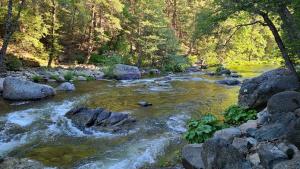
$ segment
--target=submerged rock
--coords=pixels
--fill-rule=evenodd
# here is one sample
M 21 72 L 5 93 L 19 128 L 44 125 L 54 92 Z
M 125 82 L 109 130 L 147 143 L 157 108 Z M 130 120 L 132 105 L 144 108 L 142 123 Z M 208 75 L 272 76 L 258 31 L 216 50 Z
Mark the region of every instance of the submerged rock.
M 150 103 L 146 101 L 142 101 L 138 102 L 138 106 L 139 105 L 143 107 L 147 107 L 152 106 L 152 103 Z
M 224 79 L 226 80 L 222 80 L 216 81 L 217 84 L 221 84 L 231 86 L 239 85 L 241 82 L 239 80 L 233 79 Z
M 23 159 L 19 159 L 10 157 L 6 157 L 0 161 L 0 168 L 3 169 L 45 169 L 45 166 L 44 166 L 40 163 L 36 161 L 25 158 Z
M 244 106 L 242 107 L 256 108 L 260 108 L 264 106 L 266 106 L 268 100 L 275 94 L 280 92 L 299 89 L 300 85 L 298 80 L 289 70 L 285 69 L 277 69 L 265 73 L 258 77 L 244 81 L 241 87 L 239 94 L 239 105 Z
M 44 98 L 51 96 L 54 96 L 56 93 L 54 89 L 51 86 L 40 84 L 35 83 L 17 78 L 12 77 L 8 77 L 4 79 L 3 90 L 3 98 L 10 100 L 17 100 L 15 101 L 22 100 L 36 100 Z
M 97 130 L 116 131 L 126 129 L 130 126 L 127 126 L 131 124 L 136 121 L 135 120 L 127 114 L 124 113 L 110 112 L 106 110 L 101 108 L 95 109 L 91 109 L 84 107 L 79 107 L 81 108 L 77 108 L 73 109 L 66 113 L 66 117 L 72 120 L 72 121 L 79 129 L 84 130 L 87 128 L 92 128 Z
M 113 70 L 113 76 L 118 80 L 129 80 L 140 79 L 141 77 L 141 73 L 139 69 L 138 68 L 138 67 L 126 65 L 121 64 L 117 64 L 117 66 L 116 64 Z
M 63 83 L 56 88 L 56 90 L 63 91 L 75 91 L 75 87 L 74 84 L 70 83 L 71 82 L 67 82 Z

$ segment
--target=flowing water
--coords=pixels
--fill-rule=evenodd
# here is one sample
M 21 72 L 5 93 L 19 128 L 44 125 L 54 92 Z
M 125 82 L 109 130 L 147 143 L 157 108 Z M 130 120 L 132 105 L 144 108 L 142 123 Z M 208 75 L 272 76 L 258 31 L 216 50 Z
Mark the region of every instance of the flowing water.
M 239 86 L 233 87 L 215 84 L 215 80 L 224 79 L 206 76 L 202 73 L 173 75 L 171 82 L 157 82 L 155 78 L 150 78 L 132 81 L 99 81 L 76 83 L 77 91 L 69 93 L 60 92 L 53 98 L 35 102 L 24 102 L 14 103 L 0 100 L 0 156 L 11 156 L 21 158 L 28 158 L 40 161 L 46 166 L 57 168 L 98 169 L 136 169 L 151 165 L 160 165 L 159 162 L 173 158 L 183 142 L 182 135 L 186 130 L 186 122 L 192 117 L 197 118 L 206 113 L 213 113 L 217 115 L 230 105 L 236 103 Z M 69 110 L 79 104 L 84 104 L 92 108 L 100 107 L 119 112 L 127 112 L 138 120 L 133 129 L 127 133 L 119 134 L 92 131 L 88 134 L 84 133 L 75 127 L 64 115 Z M 152 107 L 143 108 L 136 105 L 141 99 L 153 103 Z M 259 74 L 263 71 L 254 69 L 245 73 Z

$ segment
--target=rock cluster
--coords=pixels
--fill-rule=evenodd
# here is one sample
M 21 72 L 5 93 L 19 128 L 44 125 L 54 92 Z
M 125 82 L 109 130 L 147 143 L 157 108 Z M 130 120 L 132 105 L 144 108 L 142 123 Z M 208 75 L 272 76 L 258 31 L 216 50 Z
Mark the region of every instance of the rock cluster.
M 91 128 L 96 130 L 105 131 L 114 131 L 112 132 L 120 131 L 124 131 L 129 129 L 135 121 L 136 120 L 128 115 L 129 114 L 115 112 L 111 112 L 104 109 L 103 108 L 91 109 L 84 107 L 78 107 L 80 108 L 75 108 L 66 113 L 65 117 L 69 118 L 76 127 L 84 131 L 86 131 L 87 128 Z
M 300 93 L 292 91 L 285 91 L 272 96 L 267 103 L 267 109 L 257 114 L 258 120 L 251 120 L 240 126 L 221 130 L 215 133 L 213 137 L 202 144 L 188 145 L 184 147 L 182 152 L 183 164 L 186 169 L 213 169 L 217 168 L 224 169 L 300 169 L 300 154 L 298 148 L 300 148 L 300 116 L 299 112 L 300 104 Z

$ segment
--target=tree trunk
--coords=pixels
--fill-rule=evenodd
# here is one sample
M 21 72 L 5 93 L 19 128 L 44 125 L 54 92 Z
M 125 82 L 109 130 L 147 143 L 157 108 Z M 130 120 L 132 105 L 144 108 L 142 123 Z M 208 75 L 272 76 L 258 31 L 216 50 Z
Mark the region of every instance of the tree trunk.
M 282 55 L 285 62 L 286 67 L 299 79 L 300 79 L 291 60 L 288 54 L 288 52 L 284 44 L 276 27 L 272 21 L 269 17 L 267 13 L 262 12 L 258 13 L 262 16 L 265 22 L 271 31 L 280 50 Z
M 56 15 L 56 5 L 55 0 L 51 0 L 52 4 L 51 13 L 52 17 L 51 18 L 51 42 L 50 47 L 51 47 L 49 55 L 48 66 L 49 67 L 51 67 L 51 65 L 54 59 L 55 53 L 55 31 Z
M 89 26 L 88 35 L 88 40 L 87 55 L 84 62 L 86 64 L 88 64 L 92 53 L 94 47 L 93 46 L 93 40 L 94 26 L 95 10 L 95 5 L 92 5 L 91 10 L 91 21 Z
M 15 32 L 21 13 L 22 9 L 23 9 L 25 4 L 25 0 L 23 0 L 19 3 L 18 12 L 18 13 L 15 19 L 13 19 L 13 15 L 12 11 L 13 7 L 13 2 L 14 1 L 10 0 L 8 2 L 7 9 L 8 7 L 7 17 L 5 23 L 5 35 L 4 35 L 2 48 L 0 50 L 0 67 L 4 68 L 4 58 L 5 58 L 9 43 L 13 34 Z

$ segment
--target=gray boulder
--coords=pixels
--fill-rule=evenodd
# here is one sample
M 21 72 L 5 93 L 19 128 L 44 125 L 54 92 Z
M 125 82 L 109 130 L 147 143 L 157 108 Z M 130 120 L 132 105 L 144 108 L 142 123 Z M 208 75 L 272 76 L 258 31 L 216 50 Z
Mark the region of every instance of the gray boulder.
M 141 73 L 139 69 L 138 68 L 138 67 L 126 65 L 120 64 L 118 64 L 114 66 L 113 72 L 113 76 L 118 80 L 129 80 L 140 79 L 141 77 Z
M 201 152 L 201 154 L 204 166 L 205 169 L 251 169 L 251 165 L 249 161 L 246 161 L 245 157 L 234 147 L 227 141 L 223 139 L 218 138 L 216 139 L 211 139 L 206 141 L 203 145 L 203 149 Z
M 204 169 L 204 166 L 201 155 L 202 148 L 202 144 L 191 144 L 184 146 L 182 150 L 182 163 L 185 169 Z
M 63 91 L 75 91 L 75 87 L 74 84 L 70 83 L 71 82 L 67 82 L 63 83 L 56 88 L 56 90 Z
M 244 106 L 242 107 L 256 108 L 260 108 L 264 106 L 266 106 L 267 102 L 273 95 L 278 93 L 280 92 L 294 90 L 299 89 L 300 85 L 298 80 L 289 70 L 285 69 L 276 69 L 265 73 L 258 77 L 244 81 L 241 87 L 239 94 L 239 105 Z
M 300 155 L 298 155 L 293 158 L 294 159 L 283 161 L 277 164 L 272 168 L 275 169 L 299 169 L 300 167 Z
M 269 99 L 267 106 L 268 111 L 271 115 L 277 113 L 292 112 L 299 108 L 300 108 L 300 94 L 299 92 L 291 91 L 287 91 L 283 92 L 276 94 Z
M 231 127 L 233 128 L 228 128 L 220 130 L 215 132 L 213 137 L 216 138 L 220 138 L 228 141 L 232 141 L 234 137 L 238 137 L 242 135 L 240 134 L 242 134 L 240 129 L 239 128 L 235 128 Z
M 261 164 L 265 169 L 272 169 L 272 168 L 275 164 L 288 159 L 287 155 L 275 146 L 271 144 L 263 144 L 258 147 L 258 153 L 260 158 Z
M 56 93 L 54 89 L 51 86 L 40 84 L 35 83 L 17 78 L 12 77 L 8 77 L 4 79 L 3 88 L 3 97 L 4 99 L 13 100 L 36 100 L 44 98 L 51 96 L 54 96 Z
M 106 110 L 101 108 L 95 109 L 91 109 L 84 107 L 78 107 L 80 108 L 75 108 L 67 112 L 65 116 L 71 120 L 75 126 L 84 131 L 88 128 L 92 128 L 98 130 L 118 131 L 124 129 L 126 125 L 132 124 L 135 120 L 127 114 L 123 113 L 120 113 L 110 112 Z
M 221 84 L 231 86 L 239 85 L 241 82 L 239 80 L 235 79 L 224 79 L 226 80 L 222 80 L 216 81 L 217 84 Z
M 270 121 L 269 123 L 264 125 L 255 132 L 255 138 L 259 141 L 270 141 L 279 139 L 284 138 L 290 133 L 294 131 L 295 126 L 296 122 L 296 117 L 294 113 L 288 112 L 290 113 L 278 113 L 280 114 L 273 115 L 270 117 Z

